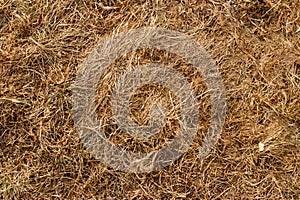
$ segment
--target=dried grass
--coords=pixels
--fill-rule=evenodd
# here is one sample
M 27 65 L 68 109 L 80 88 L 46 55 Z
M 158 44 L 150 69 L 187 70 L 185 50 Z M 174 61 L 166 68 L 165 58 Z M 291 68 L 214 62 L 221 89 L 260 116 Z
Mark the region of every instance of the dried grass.
M 223 1 L 219 0 L 193 1 L 115 1 L 99 3 L 91 0 L 83 1 L 48 1 L 42 0 L 24 1 L 0 0 L 0 160 L 0 199 L 202 199 L 299 199 L 300 193 L 300 141 L 299 137 L 300 121 L 300 34 L 300 4 L 298 0 Z M 190 35 L 202 45 L 217 63 L 226 88 L 228 109 L 225 125 L 220 139 L 213 152 L 203 159 L 197 159 L 197 150 L 207 127 L 209 116 L 206 112 L 201 118 L 203 125 L 190 150 L 170 166 L 159 171 L 142 174 L 128 174 L 116 171 L 106 167 L 85 151 L 75 130 L 72 118 L 71 87 L 81 63 L 98 42 L 116 33 L 144 26 L 162 27 L 183 32 Z M 134 152 L 139 144 L 146 151 L 159 145 L 154 142 L 146 145 L 144 141 L 135 141 L 124 134 L 118 138 L 111 137 L 114 142 L 129 146 Z M 145 62 L 164 62 L 164 58 L 160 59 L 162 52 L 154 52 L 155 57 L 144 52 L 136 52 L 135 58 L 139 57 Z M 191 82 L 199 88 L 198 95 L 206 90 L 199 77 L 190 77 Z M 140 94 L 142 88 L 133 99 L 137 107 L 147 95 Z M 201 99 L 204 111 L 209 111 L 209 102 L 205 93 Z M 147 114 L 147 108 L 144 114 L 132 109 L 133 116 L 140 117 Z M 155 93 L 163 99 L 168 97 L 159 94 L 165 93 L 162 87 Z M 99 104 L 98 111 L 103 112 L 106 104 Z M 125 57 L 119 60 L 124 66 L 129 60 Z M 264 151 L 259 151 L 259 143 L 264 143 Z M 170 63 L 176 65 L 176 59 L 171 59 Z M 160 134 L 157 139 L 162 138 L 168 135 Z M 182 67 L 182 74 L 188 68 Z M 149 92 L 151 87 L 143 89 Z M 139 123 L 145 123 L 145 117 Z M 178 66 L 184 66 L 179 61 Z

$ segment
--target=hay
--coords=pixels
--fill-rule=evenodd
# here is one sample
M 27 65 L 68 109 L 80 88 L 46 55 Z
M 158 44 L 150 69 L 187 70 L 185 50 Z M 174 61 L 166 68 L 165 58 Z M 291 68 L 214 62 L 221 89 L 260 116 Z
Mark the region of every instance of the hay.
M 98 3 L 92 0 L 82 1 L 23 1 L 1 0 L 0 5 L 0 181 L 0 198 L 5 199 L 177 199 L 183 198 L 194 199 L 297 199 L 300 195 L 300 142 L 299 136 L 300 122 L 300 39 L 300 4 L 298 0 L 276 2 L 271 0 L 249 1 L 204 1 L 200 3 L 196 1 L 118 1 Z M 108 168 L 87 152 L 81 143 L 74 127 L 72 116 L 72 86 L 81 63 L 97 44 L 105 38 L 122 31 L 145 26 L 161 27 L 182 32 L 191 36 L 205 48 L 215 61 L 221 72 L 227 95 L 227 117 L 222 134 L 214 150 L 204 159 L 197 158 L 198 150 L 208 125 L 210 117 L 210 102 L 200 75 L 195 73 L 181 58 L 156 50 L 141 51 L 126 55 L 118 60 L 112 68 L 118 67 L 123 71 L 128 64 L 156 62 L 170 64 L 187 76 L 192 85 L 196 87 L 202 111 L 200 130 L 189 151 L 171 165 L 159 171 L 141 174 L 128 174 Z M 109 120 L 110 114 L 107 98 L 97 104 L 98 118 L 107 121 L 106 132 L 112 141 L 133 151 L 150 151 L 163 145 L 167 138 L 172 138 L 171 129 L 176 129 L 176 121 L 171 121 L 164 131 L 148 141 L 136 140 L 123 133 L 115 134 L 116 126 Z M 139 107 L 145 98 L 154 99 L 158 95 L 167 107 L 172 105 L 169 100 L 176 97 L 164 95 L 168 92 L 163 88 L 157 88 L 153 91 L 151 85 L 137 91 L 132 98 L 131 113 L 139 124 L 147 123 L 149 104 L 141 111 L 133 109 Z M 176 110 L 169 116 L 176 119 Z M 99 84 L 113 85 L 110 81 Z M 259 149 L 262 143 L 265 149 Z

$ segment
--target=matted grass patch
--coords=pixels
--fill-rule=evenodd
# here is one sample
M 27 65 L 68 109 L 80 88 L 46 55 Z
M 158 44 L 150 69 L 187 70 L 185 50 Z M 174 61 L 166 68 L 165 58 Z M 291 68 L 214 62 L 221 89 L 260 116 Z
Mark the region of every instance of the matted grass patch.
M 73 1 L 35 0 L 31 1 L 11 0 L 0 0 L 0 199 L 7 199 L 268 199 L 299 199 L 300 192 L 300 7 L 299 0 L 285 0 L 279 1 L 265 0 L 253 1 L 249 0 L 163 1 L 109 1 L 79 0 Z M 98 96 L 109 94 L 109 88 L 118 72 L 138 63 L 166 63 L 184 74 L 196 90 L 201 107 L 199 131 L 190 149 L 171 165 L 158 171 L 140 174 L 119 172 L 107 167 L 86 151 L 81 142 L 74 126 L 72 115 L 72 86 L 83 61 L 100 42 L 115 34 L 140 27 L 159 27 L 181 32 L 190 36 L 202 46 L 215 61 L 221 74 L 226 91 L 227 115 L 221 136 L 213 151 L 204 158 L 197 158 L 210 118 L 210 108 L 209 95 L 201 77 L 181 58 L 156 49 L 133 52 L 118 59 L 107 73 L 111 77 L 105 82 L 99 82 L 100 91 Z M 161 147 L 172 135 L 177 126 L 176 121 L 177 109 L 170 113 L 169 122 L 161 133 L 148 141 L 135 139 L 119 131 L 115 123 L 110 119 L 109 96 L 97 102 L 98 119 L 104 121 L 107 136 L 116 144 L 137 152 L 146 152 Z M 136 91 L 132 97 L 131 114 L 138 124 L 147 124 L 150 102 L 159 100 L 168 107 L 176 106 L 176 98 L 166 89 L 149 85 Z M 150 100 L 143 110 L 138 109 L 146 100 Z

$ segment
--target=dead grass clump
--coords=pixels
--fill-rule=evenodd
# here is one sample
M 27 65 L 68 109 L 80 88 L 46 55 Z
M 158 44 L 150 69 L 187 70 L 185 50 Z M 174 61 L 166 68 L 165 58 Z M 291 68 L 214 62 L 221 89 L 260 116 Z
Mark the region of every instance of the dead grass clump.
M 112 92 L 116 83 L 121 76 L 123 74 L 131 68 L 149 63 L 157 63 L 174 68 L 181 72 L 186 79 L 193 85 L 196 94 L 200 103 L 200 109 L 199 111 L 201 120 L 199 123 L 199 140 L 203 139 L 203 133 L 208 126 L 210 115 L 210 110 L 209 93 L 206 92 L 206 87 L 200 74 L 200 73 L 182 58 L 158 49 L 149 49 L 145 50 L 139 50 L 136 52 L 132 52 L 121 58 L 116 60 L 102 75 L 98 87 L 98 92 L 96 97 L 97 113 L 100 124 L 102 124 L 108 138 L 120 147 L 123 147 L 134 152 L 141 152 L 143 153 L 157 150 L 163 146 L 173 138 L 179 130 L 180 109 L 180 105 L 176 96 L 170 89 L 160 85 L 145 85 L 134 92 L 131 97 L 129 110 L 132 116 L 133 121 L 140 125 L 147 125 L 150 119 L 149 116 L 150 108 L 155 102 L 167 109 L 167 121 L 165 125 L 157 135 L 146 139 L 134 138 L 120 129 L 116 123 L 117 123 L 112 114 L 111 101 Z

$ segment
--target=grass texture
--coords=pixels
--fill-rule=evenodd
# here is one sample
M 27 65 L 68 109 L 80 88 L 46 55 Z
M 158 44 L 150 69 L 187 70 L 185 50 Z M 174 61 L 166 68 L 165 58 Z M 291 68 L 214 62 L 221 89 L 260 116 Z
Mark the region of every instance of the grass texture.
M 296 0 L 257 0 L 214 0 L 192 1 L 142 0 L 109 1 L 83 0 L 0 0 L 0 199 L 299 199 L 300 195 L 300 18 L 300 2 Z M 190 149 L 171 165 L 161 170 L 142 174 L 127 173 L 116 171 L 104 165 L 85 150 L 77 134 L 72 117 L 72 86 L 83 61 L 99 42 L 115 34 L 140 27 L 158 27 L 178 31 L 189 35 L 201 45 L 215 61 L 219 69 L 225 86 L 227 103 L 227 115 L 221 136 L 214 149 L 204 158 L 197 158 L 199 147 L 208 127 L 210 106 L 209 97 L 202 79 L 182 58 L 157 49 L 149 49 L 132 52 L 117 59 L 106 73 L 106 79 L 99 83 L 97 106 L 98 119 L 103 121 L 103 127 L 109 139 L 116 144 L 135 152 L 147 152 L 161 147 L 172 135 L 172 131 L 178 127 L 176 97 L 165 88 L 148 85 L 139 89 L 132 95 L 130 110 L 133 119 L 140 124 L 147 123 L 150 105 L 155 101 L 160 101 L 168 108 L 174 108 L 164 129 L 156 136 L 147 140 L 139 140 L 119 131 L 117 125 L 111 121 L 110 92 L 116 78 L 130 67 L 142 63 L 166 63 L 186 76 L 198 95 L 199 104 L 201 108 L 199 131 Z M 137 109 L 145 104 L 144 109 Z

